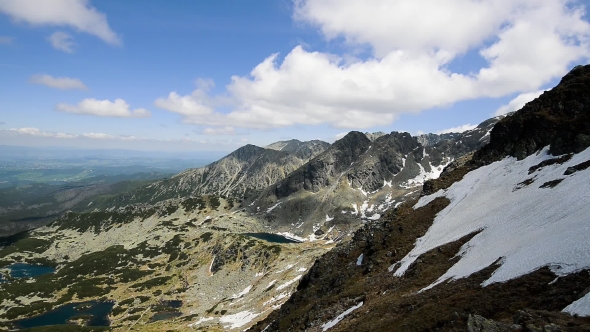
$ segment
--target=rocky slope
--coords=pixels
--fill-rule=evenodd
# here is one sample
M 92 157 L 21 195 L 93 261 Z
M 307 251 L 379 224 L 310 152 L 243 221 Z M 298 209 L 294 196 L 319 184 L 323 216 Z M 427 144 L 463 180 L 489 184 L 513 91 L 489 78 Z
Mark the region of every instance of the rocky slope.
M 488 143 L 492 127 L 501 117 L 487 120 L 474 129 L 461 133 L 454 133 L 439 135 L 431 134 L 414 137 L 407 133 L 393 132 L 389 134 L 351 132 L 304 165 L 281 180 L 265 189 L 258 197 L 250 196 L 246 203 L 252 213 L 258 213 L 259 219 L 273 229 L 302 238 L 309 237 L 313 238 L 315 231 L 319 235 L 335 226 L 343 230 L 354 228 L 362 222 L 377 220 L 387 209 L 400 203 L 417 191 L 426 180 L 438 177 L 445 167 L 466 157 L 472 152 Z
M 554 88 L 512 115 L 499 121 L 490 134 L 492 142 L 475 153 L 473 159 L 446 171 L 441 177 L 426 183 L 421 197 L 406 202 L 380 219 L 358 230 L 350 242 L 342 243 L 318 260 L 301 281 L 295 294 L 279 309 L 254 327 L 252 331 L 427 331 L 590 331 L 590 251 L 587 218 L 590 213 L 587 202 L 590 173 L 590 143 L 587 139 L 590 127 L 590 65 L 575 68 Z
M 294 139 L 287 141 L 282 141 L 276 142 L 265 147 L 265 148 L 270 149 L 291 153 L 301 159 L 305 160 L 309 160 L 318 155 L 328 148 L 330 145 L 329 143 L 319 140 L 315 140 L 304 142 Z
M 174 176 L 120 196 L 104 205 L 121 205 L 136 203 L 153 203 L 168 199 L 209 194 L 218 195 L 240 199 L 252 192 L 260 190 L 282 179 L 325 149 L 330 144 L 320 141 L 301 142 L 297 140 L 287 142 L 279 142 L 272 146 L 280 145 L 284 149 L 265 148 L 249 145 L 240 148 L 216 162 L 201 168 L 187 170 Z
M 31 184 L 15 187 L 0 189 L 0 195 L 3 207 L 0 207 L 0 236 L 6 236 L 45 225 L 52 221 L 68 210 L 82 211 L 107 199 L 112 196 L 138 187 L 147 185 L 156 180 L 137 180 L 106 183 L 98 179 L 89 183 L 82 182 L 64 186 L 41 184 Z
M 0 244 L 0 330 L 25 326 L 26 318 L 74 303 L 112 303 L 113 309 L 107 316 L 113 331 L 185 331 L 200 330 L 215 331 L 242 330 L 263 318 L 286 301 L 294 290 L 298 281 L 316 258 L 331 248 L 328 239 L 311 243 L 278 243 L 261 240 L 246 233 L 264 231 L 258 223 L 240 211 L 232 211 L 233 203 L 217 196 L 203 197 L 164 201 L 155 205 L 142 204 L 88 213 L 67 213 L 48 226 L 14 237 Z M 55 267 L 56 272 L 33 277 L 17 278 L 10 272 L 14 262 Z M 69 319 L 83 325 L 93 318 L 83 316 Z M 63 326 L 54 327 L 61 332 Z

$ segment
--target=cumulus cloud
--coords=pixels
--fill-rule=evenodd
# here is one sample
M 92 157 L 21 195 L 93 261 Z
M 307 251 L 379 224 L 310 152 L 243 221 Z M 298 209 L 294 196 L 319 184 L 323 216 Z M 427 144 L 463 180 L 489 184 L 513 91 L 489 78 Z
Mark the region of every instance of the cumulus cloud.
M 85 84 L 80 80 L 76 78 L 62 77 L 54 77 L 50 75 L 44 74 L 33 75 L 29 80 L 29 83 L 36 84 L 44 85 L 50 87 L 64 90 L 69 89 L 73 89 L 86 90 L 87 88 Z
M 463 125 L 446 129 L 439 131 L 435 134 L 455 133 L 461 133 L 470 130 L 474 129 L 478 126 L 476 125 L 469 124 L 465 124 Z
M 0 44 L 4 44 L 9 45 L 7 44 L 12 44 L 14 38 L 7 36 L 0 36 Z
M 73 53 L 74 51 L 73 47 L 74 47 L 73 37 L 65 32 L 59 31 L 49 36 L 47 39 L 50 43 L 55 49 L 60 50 L 67 53 Z
M 520 110 L 525 104 L 535 99 L 541 95 L 546 90 L 542 90 L 538 91 L 525 93 L 519 95 L 513 99 L 507 104 L 500 107 L 494 112 L 494 116 L 497 116 Z
M 142 108 L 131 110 L 129 109 L 129 105 L 122 99 L 115 99 L 114 103 L 109 100 L 99 100 L 91 98 L 89 99 L 85 99 L 76 105 L 72 105 L 64 103 L 57 104 L 56 109 L 63 112 L 77 114 L 82 114 L 106 117 L 135 118 L 143 118 L 150 117 L 151 113 L 147 110 Z
M 237 133 L 234 127 L 228 126 L 224 126 L 226 127 L 210 128 L 205 128 L 202 132 L 202 134 L 209 135 L 237 135 Z
M 232 102 L 232 110 L 224 113 L 216 109 L 215 98 L 207 89 L 197 88 L 192 94 L 183 95 L 173 92 L 155 102 L 157 107 L 183 115 L 184 122 L 202 125 L 259 128 L 328 124 L 335 127 L 360 129 L 391 123 L 401 115 L 449 105 L 461 101 L 486 97 L 492 98 L 535 90 L 566 73 L 574 63 L 590 59 L 590 24 L 584 20 L 585 9 L 579 1 L 557 0 L 503 0 L 485 1 L 463 0 L 370 0 L 361 2 L 354 0 L 295 0 L 294 20 L 317 27 L 328 40 L 344 40 L 351 54 L 337 55 L 306 50 L 299 45 L 282 58 L 277 54 L 270 55 L 246 76 L 233 76 L 225 94 Z M 451 71 L 453 60 L 468 52 L 480 55 L 483 65 L 470 74 Z M 368 59 L 359 59 L 350 55 L 359 47 L 366 47 L 372 53 Z
M 208 116 L 214 113 L 212 100 L 209 96 L 208 93 L 214 85 L 213 80 L 203 79 L 197 79 L 197 88 L 189 95 L 182 96 L 175 92 L 170 92 L 166 98 L 160 98 L 155 101 L 155 105 L 160 108 L 176 113 L 180 114 L 189 119 L 199 118 Z
M 117 45 L 121 43 L 119 38 L 115 32 L 111 30 L 107 21 L 106 15 L 100 12 L 95 8 L 90 5 L 88 0 L 46 0 L 42 1 L 34 0 L 0 0 L 0 11 L 11 17 L 15 22 L 24 22 L 32 25 L 45 26 L 67 26 L 75 29 L 78 31 L 90 34 L 95 36 L 110 44 Z
M 22 127 L 24 128 L 10 129 L 8 130 L 23 135 L 38 136 L 42 137 L 63 138 L 74 138 L 78 136 L 64 133 L 58 133 L 44 132 L 36 128 L 28 127 Z

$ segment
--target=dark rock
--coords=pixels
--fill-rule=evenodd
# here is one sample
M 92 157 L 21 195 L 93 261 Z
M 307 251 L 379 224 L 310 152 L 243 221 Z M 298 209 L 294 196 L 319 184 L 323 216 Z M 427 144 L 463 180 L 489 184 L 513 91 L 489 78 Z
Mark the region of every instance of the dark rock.
M 467 328 L 467 332 L 505 332 L 514 331 L 512 327 L 509 325 L 485 318 L 481 316 L 477 315 L 469 315 L 468 319 Z
M 490 134 L 491 136 L 490 143 L 475 154 L 474 159 L 478 165 L 484 165 L 501 159 L 507 156 L 513 156 L 520 160 L 546 146 L 550 146 L 549 152 L 555 155 L 580 152 L 590 145 L 590 65 L 576 67 L 567 74 L 556 87 L 549 91 L 545 92 L 538 98 L 528 103 L 520 110 L 514 114 L 499 121 L 494 127 Z

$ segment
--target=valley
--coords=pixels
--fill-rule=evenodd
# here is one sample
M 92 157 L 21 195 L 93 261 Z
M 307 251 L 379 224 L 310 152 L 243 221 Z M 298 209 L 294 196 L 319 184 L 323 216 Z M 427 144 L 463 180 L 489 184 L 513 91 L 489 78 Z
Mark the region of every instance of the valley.
M 587 224 L 590 153 L 589 100 L 590 66 L 575 67 L 558 86 L 514 113 L 492 118 L 462 133 L 420 135 L 350 132 L 332 144 L 319 141 L 280 141 L 265 147 L 246 145 L 207 166 L 188 169 L 167 178 L 133 182 L 115 190 L 97 193 L 84 186 L 69 195 L 79 201 L 59 213 L 48 224 L 0 239 L 0 328 L 7 330 L 31 327 L 43 332 L 42 324 L 71 330 L 156 331 L 376 331 L 457 330 L 480 331 L 584 331 L 590 329 L 588 297 L 590 261 Z M 73 209 L 77 204 L 86 204 L 85 208 Z

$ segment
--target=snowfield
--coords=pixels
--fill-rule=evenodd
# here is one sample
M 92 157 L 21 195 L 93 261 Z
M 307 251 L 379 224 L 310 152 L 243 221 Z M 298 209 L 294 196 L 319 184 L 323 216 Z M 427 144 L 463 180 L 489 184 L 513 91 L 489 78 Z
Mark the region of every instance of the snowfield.
M 445 196 L 452 202 L 437 215 L 432 226 L 422 238 L 418 239 L 412 251 L 402 259 L 394 275 L 402 276 L 413 262 L 421 255 L 432 249 L 457 240 L 469 234 L 480 231 L 460 249 L 460 260 L 435 282 L 423 290 L 429 289 L 446 280 L 466 277 L 501 259 L 501 265 L 483 285 L 510 280 L 548 265 L 559 277 L 590 267 L 590 177 L 590 168 L 567 176 L 563 174 L 566 169 L 590 159 L 590 148 L 573 156 L 568 162 L 543 167 L 528 175 L 529 168 L 545 160 L 557 158 L 548 154 L 546 148 L 538 153 L 520 161 L 510 157 L 470 172 L 460 181 L 455 183 L 446 190 L 421 198 L 414 208 L 426 205 L 437 197 Z M 582 315 L 590 315 L 590 295 L 567 307 L 567 312 Z M 553 188 L 540 188 L 544 183 L 559 179 L 564 180 Z M 531 177 L 535 181 L 528 185 L 520 184 Z

